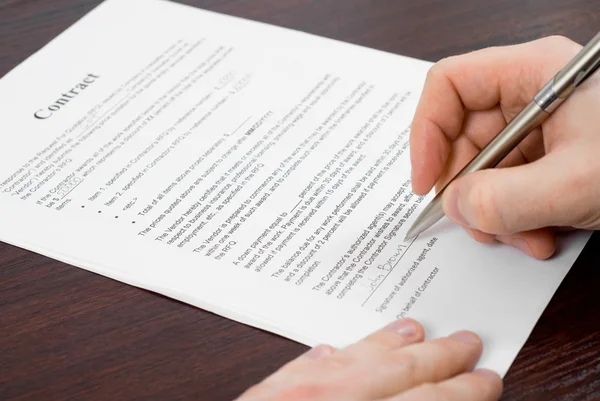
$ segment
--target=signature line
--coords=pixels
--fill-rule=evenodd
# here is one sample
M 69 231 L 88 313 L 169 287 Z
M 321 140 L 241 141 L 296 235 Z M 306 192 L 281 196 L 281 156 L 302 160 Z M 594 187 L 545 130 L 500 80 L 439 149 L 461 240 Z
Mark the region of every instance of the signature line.
M 290 212 L 291 213 L 299 206 L 302 201 L 302 199 L 299 200 L 299 201 Z
M 383 279 L 371 293 L 366 299 L 361 306 L 361 307 L 365 305 L 369 300 L 371 297 L 383 283 L 400 262 L 403 258 L 408 250 L 412 245 L 414 242 L 418 237 L 418 234 L 411 242 L 404 251 L 403 253 L 398 260 Z
M 76 188 L 82 183 L 83 183 L 84 180 L 82 180 L 73 187 L 61 198 L 60 198 L 61 200 L 65 198 L 68 195 Z
M 236 128 L 229 136 L 232 136 L 233 135 L 251 118 L 251 116 L 249 117 Z

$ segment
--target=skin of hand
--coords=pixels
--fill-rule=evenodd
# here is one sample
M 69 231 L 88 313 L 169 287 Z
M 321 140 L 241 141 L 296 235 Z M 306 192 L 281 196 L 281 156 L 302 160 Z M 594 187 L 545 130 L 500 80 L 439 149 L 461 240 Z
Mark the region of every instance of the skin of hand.
M 417 321 L 406 318 L 391 323 L 382 329 L 347 347 L 337 350 L 327 345 L 319 345 L 285 365 L 273 374 L 241 395 L 236 401 L 401 401 L 497 401 L 502 394 L 502 380 L 495 372 L 483 369 L 473 369 L 482 352 L 482 342 L 476 334 L 463 330 L 446 337 L 424 341 L 424 329 Z
M 542 125 L 531 133 L 497 168 L 472 173 L 453 182 L 444 192 L 443 205 L 446 216 L 464 228 L 475 240 L 488 243 L 498 241 L 511 245 L 538 259 L 546 259 L 555 252 L 556 232 L 565 229 L 600 229 L 600 80 L 600 74 L 596 74 L 575 91 Z M 402 319 L 339 351 L 325 344 L 313 348 L 242 394 L 236 401 L 330 401 L 335 400 L 360 401 L 489 401 L 498 400 L 502 392 L 502 380 L 496 373 L 482 369 L 472 370 L 481 355 L 482 342 L 474 333 L 462 331 L 448 337 L 424 341 L 423 327 L 411 319 Z M 564 37 L 554 36 L 518 45 L 485 49 L 445 59 L 435 64 L 429 71 L 411 128 L 410 145 L 413 192 L 424 196 L 434 188 L 439 191 L 513 118 L 530 102 L 538 91 L 581 49 L 580 45 Z
M 538 259 L 547 259 L 555 253 L 557 232 L 566 229 L 599 229 L 600 223 L 600 73 L 596 73 L 580 86 L 542 125 L 530 134 L 495 168 L 469 174 L 449 184 L 442 197 L 443 209 L 450 220 L 461 226 L 477 241 L 487 243 L 497 241 L 511 245 Z M 485 49 L 441 60 L 429 70 L 411 128 L 410 147 L 413 192 L 423 196 L 433 188 L 439 191 L 513 118 L 529 103 L 540 89 L 579 52 L 582 46 L 564 37 L 556 36 L 517 45 Z

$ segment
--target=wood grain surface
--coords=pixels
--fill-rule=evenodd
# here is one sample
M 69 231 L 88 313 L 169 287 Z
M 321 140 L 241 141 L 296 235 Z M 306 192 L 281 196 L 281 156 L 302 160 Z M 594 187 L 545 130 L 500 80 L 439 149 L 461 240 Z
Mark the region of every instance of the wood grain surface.
M 289 360 L 306 351 L 306 347 L 269 333 L 242 325 L 150 292 L 138 289 L 0 242 L 0 400 L 230 400 Z M 517 43 L 559 33 L 583 43 L 600 29 L 600 0 L 289 0 L 186 0 L 185 3 L 227 14 L 248 18 L 395 53 L 436 61 L 444 57 L 489 46 Z M 600 236 L 595 234 L 558 290 L 505 379 L 504 400 L 600 400 Z M 0 77 L 5 74 L 98 4 L 100 0 L 0 0 Z

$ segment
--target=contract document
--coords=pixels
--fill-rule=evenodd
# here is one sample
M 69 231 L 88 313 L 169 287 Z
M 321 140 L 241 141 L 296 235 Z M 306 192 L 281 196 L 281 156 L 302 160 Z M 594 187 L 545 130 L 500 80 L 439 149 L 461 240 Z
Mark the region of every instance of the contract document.
M 262 328 L 310 346 L 324 342 L 342 348 L 398 318 L 411 317 L 423 323 L 429 338 L 444 336 L 461 329 L 473 330 L 483 338 L 485 350 L 479 365 L 505 374 L 552 296 L 591 235 L 580 231 L 561 238 L 556 257 L 540 262 L 508 246 L 478 244 L 445 219 L 414 240 L 404 242 L 405 232 L 433 195 L 417 196 L 411 190 L 409 150 L 410 125 L 430 63 L 161 0 L 107 0 L 0 80 L 0 240 L 129 284 L 150 290 L 252 326 Z

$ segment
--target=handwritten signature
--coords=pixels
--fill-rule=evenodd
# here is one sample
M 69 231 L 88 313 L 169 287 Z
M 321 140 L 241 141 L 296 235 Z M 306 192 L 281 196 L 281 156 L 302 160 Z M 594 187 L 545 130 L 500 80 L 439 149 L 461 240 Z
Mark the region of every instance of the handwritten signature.
M 367 283 L 362 284 L 363 286 L 368 288 L 370 292 L 374 291 L 376 289 L 386 276 L 386 275 L 382 274 L 378 274 L 377 276 L 369 278 L 366 279 Z

